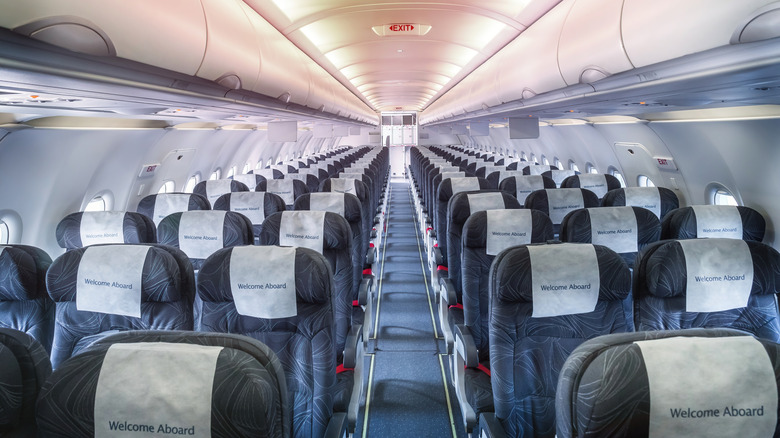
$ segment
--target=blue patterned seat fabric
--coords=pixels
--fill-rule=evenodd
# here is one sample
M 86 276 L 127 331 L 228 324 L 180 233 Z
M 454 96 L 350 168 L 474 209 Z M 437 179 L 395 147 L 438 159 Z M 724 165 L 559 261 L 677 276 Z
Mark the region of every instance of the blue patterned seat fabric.
M 180 267 L 183 262 L 181 255 L 176 249 L 150 245 L 143 266 L 141 281 L 141 318 L 136 317 L 78 310 L 76 300 L 78 287 L 77 280 L 82 258 L 85 252 L 96 247 L 88 247 L 67 252 L 55 259 L 47 273 L 47 287 L 49 295 L 56 305 L 56 316 L 51 357 L 52 365 L 55 369 L 65 360 L 85 348 L 110 332 L 128 330 L 193 330 L 193 318 L 194 283 L 186 284 L 192 281 L 192 272 L 183 273 Z M 127 245 L 102 245 L 106 247 L 121 247 Z M 102 264 L 110 264 L 112 260 L 102 260 Z
M 663 219 L 669 212 L 679 208 L 679 201 L 677 195 L 670 189 L 662 187 L 635 187 L 630 190 L 641 192 L 656 192 L 660 203 L 660 219 Z M 616 188 L 618 189 L 609 190 L 606 195 L 602 198 L 602 206 L 625 206 L 627 205 L 625 188 Z M 631 206 L 643 207 L 643 205 L 633 205 Z
M 746 337 L 747 333 L 728 329 L 690 329 L 677 331 L 647 331 L 603 336 L 584 342 L 569 356 L 560 373 L 556 406 L 557 438 L 592 437 L 639 438 L 649 437 L 652 395 L 644 356 L 637 342 L 649 341 L 660 343 L 666 349 L 673 351 L 680 346 L 669 342 L 682 338 L 710 338 L 715 342 L 734 337 Z M 775 386 L 780 380 L 780 345 L 766 340 L 758 339 L 766 351 L 768 362 L 774 370 L 775 378 L 765 384 Z M 780 433 L 780 422 L 773 436 L 777 437 Z M 731 376 L 728 378 L 738 381 L 744 376 Z M 750 430 L 744 430 L 745 436 L 753 436 Z M 718 363 L 710 363 L 711 367 L 719 367 Z M 706 425 L 705 421 L 700 420 L 698 425 Z M 691 387 L 680 390 L 692 391 Z M 710 436 L 703 432 L 700 436 Z M 687 420 L 694 422 L 699 418 Z M 722 394 L 727 398 L 731 394 Z
M 251 337 L 264 343 L 276 352 L 284 368 L 293 411 L 293 437 L 322 437 L 333 413 L 334 393 L 336 382 L 336 349 L 334 327 L 333 296 L 336 292 L 328 260 L 317 252 L 306 248 L 295 248 L 295 287 L 297 310 L 296 316 L 271 319 L 258 318 L 239 314 L 234 303 L 230 275 L 230 264 L 233 248 L 227 248 L 217 252 L 207 259 L 198 277 L 198 295 L 203 300 L 204 312 L 202 330 L 211 332 L 236 333 Z M 253 247 L 253 252 L 248 255 L 257 259 L 258 270 L 262 268 L 267 252 L 264 247 Z
M 346 343 L 347 335 L 352 324 L 352 292 L 353 271 L 351 255 L 351 232 L 348 222 L 338 214 L 328 212 L 325 214 L 324 227 L 323 253 L 333 273 L 334 293 L 335 330 L 336 350 L 340 361 Z M 266 218 L 260 238 L 260 245 L 279 245 L 280 240 L 279 233 L 283 213 L 277 213 Z
M 495 415 L 508 437 L 553 437 L 555 433 L 555 392 L 560 370 L 565 360 L 574 349 L 585 340 L 606 334 L 625 332 L 628 327 L 622 304 L 630 289 L 630 277 L 629 270 L 620 256 L 603 246 L 593 245 L 598 265 L 600 286 L 595 310 L 588 313 L 536 318 L 532 317 L 533 307 L 530 244 L 507 249 L 497 256 L 491 268 L 491 297 L 489 326 L 491 377 Z M 585 244 L 551 244 L 545 250 L 559 251 L 556 247 L 564 245 L 589 245 Z
M 51 350 L 54 326 L 55 310 L 54 304 L 46 292 L 46 273 L 52 262 L 48 254 L 44 251 L 36 247 L 25 245 L 5 245 L 0 247 L 0 327 L 18 330 L 26 333 L 31 336 L 43 346 L 47 352 Z
M 373 215 L 374 209 L 370 202 L 370 195 L 368 191 L 368 187 L 360 180 L 354 179 L 354 195 L 357 196 L 361 206 L 363 217 L 363 231 L 361 235 L 363 242 L 362 244 L 364 248 L 368 248 L 371 234 L 371 229 L 373 225 Z M 330 177 L 322 182 L 319 191 L 322 192 L 332 192 L 332 182 Z
M 453 193 L 452 178 L 447 178 L 442 180 L 438 187 L 436 194 L 435 211 L 434 222 L 433 222 L 437 237 L 438 247 L 441 252 L 442 260 L 444 266 L 448 266 L 448 250 L 447 246 L 448 226 L 448 219 L 447 215 L 449 202 L 455 193 Z M 494 189 L 497 187 L 490 187 L 488 183 L 485 179 L 481 178 L 472 177 L 476 187 L 480 190 L 489 189 Z
M 780 318 L 776 301 L 776 295 L 780 286 L 780 253 L 768 245 L 752 241 L 745 242 L 752 258 L 753 266 L 753 280 L 747 307 L 711 312 L 686 312 L 687 271 L 685 253 L 679 241 L 661 241 L 649 246 L 639 253 L 634 274 L 634 310 L 636 330 L 675 330 L 700 327 L 705 328 L 723 327 L 743 330 L 756 336 L 776 342 L 780 342 Z M 703 244 L 712 239 L 698 239 L 685 242 L 694 245 Z
M 168 332 L 150 331 L 131 331 L 108 336 L 95 344 L 88 350 L 68 360 L 52 374 L 42 389 L 37 406 L 37 421 L 41 436 L 68 438 L 93 437 L 95 433 L 95 416 L 96 392 L 104 360 L 111 345 L 122 343 L 140 343 L 192 344 L 204 346 L 223 347 L 217 358 L 215 374 L 211 388 L 211 426 L 210 437 L 289 437 L 292 424 L 287 398 L 284 374 L 279 360 L 271 349 L 260 342 L 238 335 L 173 331 Z M 164 365 L 149 363 L 150 368 Z
M 580 175 L 576 174 L 563 180 L 560 186 L 562 188 L 582 188 L 582 179 L 594 177 L 595 174 Z M 608 174 L 603 174 L 598 177 L 603 177 L 606 184 L 606 192 L 613 190 L 620 189 L 621 185 L 619 181 L 615 176 Z M 583 188 L 587 188 L 587 186 Z
M 14 329 L 0 328 L 0 436 L 14 438 L 24 438 L 36 435 L 35 420 L 35 404 L 42 386 L 52 371 L 47 351 L 36 340 L 27 334 Z
M 540 210 L 552 218 L 548 197 L 547 189 L 543 190 L 537 190 L 528 195 L 525 202 L 525 208 Z M 559 191 L 567 190 L 571 191 L 573 190 L 580 191 L 583 203 L 582 208 L 592 208 L 600 206 L 600 202 L 597 196 L 592 192 L 586 189 L 566 188 L 561 189 L 555 189 Z M 557 223 L 554 219 L 553 222 L 554 232 L 557 236 L 560 232 L 561 223 Z M 571 208 L 572 211 L 577 208 Z
M 661 226 L 661 239 L 692 239 L 705 236 L 698 236 L 697 231 L 697 220 L 693 206 L 679 208 L 670 212 L 663 219 Z M 766 222 L 763 216 L 757 211 L 749 207 L 741 206 L 730 206 L 726 205 L 714 206 L 711 205 L 707 208 L 716 208 L 726 213 L 730 210 L 736 209 L 742 221 L 742 240 L 763 241 L 766 229 Z
M 302 194 L 309 193 L 308 187 L 303 181 L 297 180 L 292 180 L 293 191 L 292 195 L 293 195 L 292 203 L 286 204 L 286 210 L 293 210 L 294 199 L 295 199 Z M 256 187 L 254 191 L 263 192 L 268 192 L 268 181 L 259 183 Z M 284 176 L 280 179 L 284 180 Z
M 242 182 L 232 179 L 228 179 L 226 180 L 209 180 L 201 181 L 194 186 L 193 191 L 194 194 L 201 195 L 209 200 L 211 208 L 214 209 L 214 201 L 220 196 L 226 193 L 240 192 L 244 192 L 249 190 L 248 186 Z M 226 192 L 223 190 L 225 189 L 229 190 Z
M 148 217 L 140 213 L 134 212 L 125 212 L 123 223 L 123 243 L 156 243 L 156 230 L 154 222 Z M 82 219 L 84 215 L 93 215 L 98 216 L 114 212 L 77 212 L 68 215 L 59 222 L 56 229 L 56 238 L 59 246 L 68 250 L 84 247 L 80 234 Z

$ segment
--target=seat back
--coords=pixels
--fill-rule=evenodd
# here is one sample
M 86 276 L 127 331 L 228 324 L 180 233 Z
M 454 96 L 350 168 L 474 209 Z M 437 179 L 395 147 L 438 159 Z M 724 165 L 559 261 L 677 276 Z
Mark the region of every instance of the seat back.
M 56 238 L 60 247 L 70 250 L 95 244 L 114 243 L 156 243 L 156 230 L 154 222 L 148 217 L 140 213 L 120 211 L 99 211 L 97 212 L 77 212 L 68 215 L 59 222 L 56 229 Z
M 560 373 L 556 406 L 557 437 L 564 438 L 595 436 L 638 438 L 666 436 L 695 437 L 775 436 L 779 427 L 777 411 L 780 376 L 780 345 L 766 340 L 756 339 L 736 330 L 720 329 L 692 329 L 677 331 L 641 332 L 604 336 L 584 342 L 569 356 Z
M 586 189 L 567 188 L 565 189 L 552 189 L 538 190 L 529 194 L 525 201 L 525 208 L 537 209 L 543 212 L 549 216 L 553 224 L 555 235 L 559 234 L 561 224 L 566 215 L 575 210 L 583 208 L 592 208 L 597 207 L 601 204 L 594 193 Z
M 572 176 L 579 174 L 580 173 L 573 170 L 565 169 L 560 170 L 551 170 L 543 172 L 542 175 L 549 178 L 553 180 L 557 188 L 563 188 L 563 181 Z
M 461 192 L 453 195 L 448 204 L 447 211 L 447 231 L 446 240 L 448 278 L 452 281 L 458 301 L 462 303 L 461 295 L 462 291 L 461 264 L 462 244 L 461 240 L 464 224 L 471 215 L 480 211 L 506 209 L 518 209 L 523 208 L 512 195 L 494 189 L 490 189 L 473 192 Z
M 52 369 L 46 349 L 30 335 L 13 329 L 5 328 L 0 328 L 0 392 L 0 433 L 3 437 L 14 438 L 24 438 L 36 436 L 35 415 L 36 400 L 44 383 L 51 373 Z
M 255 191 L 262 192 L 267 192 L 275 194 L 279 196 L 283 199 L 288 210 L 292 210 L 295 199 L 302 194 L 308 193 L 308 189 L 305 183 L 299 180 L 293 179 L 272 179 L 258 184 Z
M 665 216 L 662 222 L 661 239 L 690 239 L 706 237 L 719 238 L 728 238 L 758 241 L 763 241 L 766 229 L 766 222 L 763 216 L 757 211 L 749 207 L 720 205 L 695 205 L 676 209 Z
M 26 333 L 31 336 L 45 348 L 48 353 L 51 349 L 54 326 L 55 307 L 46 291 L 46 273 L 52 262 L 48 254 L 39 248 L 25 245 L 0 245 L 0 271 L 3 275 L 0 279 L 0 327 L 18 330 Z
M 491 377 L 495 414 L 509 437 L 553 437 L 555 430 L 555 391 L 559 372 L 566 357 L 583 341 L 601 335 L 628 331 L 628 325 L 622 304 L 630 289 L 630 272 L 621 257 L 608 248 L 595 244 L 526 245 L 507 249 L 497 256 L 491 268 L 491 298 L 489 324 Z
M 629 187 L 615 189 L 608 191 L 602 199 L 602 206 L 633 206 L 645 208 L 653 212 L 659 219 L 663 219 L 670 211 L 679 208 L 679 201 L 677 196 L 672 190 L 661 187 Z
M 364 241 L 363 237 L 364 229 L 362 205 L 356 196 L 346 193 L 334 193 L 315 193 L 305 194 L 297 198 L 294 206 L 296 211 L 326 211 L 338 214 L 346 219 L 349 224 L 352 233 L 351 248 L 351 254 L 353 269 L 352 290 L 352 300 L 358 300 L 358 291 L 363 273 L 363 267 L 366 256 L 367 247 L 363 246 Z
M 306 169 L 301 169 L 296 173 L 292 173 L 284 175 L 284 179 L 292 179 L 301 181 L 305 184 L 309 193 L 317 192 L 320 184 L 319 173 L 315 173 Z
M 239 213 L 247 217 L 251 223 L 255 238 L 259 237 L 260 232 L 264 219 L 269 215 L 280 211 L 284 211 L 286 207 L 283 199 L 277 195 L 267 192 L 257 192 L 251 191 L 247 192 L 228 193 L 218 198 L 214 205 L 214 210 L 231 211 Z
M 158 243 L 175 247 L 180 249 L 189 257 L 194 269 L 197 271 L 205 258 L 217 250 L 226 247 L 253 244 L 254 240 L 252 224 L 247 217 L 239 213 L 231 211 L 189 211 L 170 215 L 160 222 L 158 229 Z
M 780 341 L 780 324 L 775 295 L 780 284 L 780 254 L 773 248 L 760 242 L 713 238 L 672 241 L 662 241 L 649 246 L 639 253 L 634 274 L 634 305 L 637 330 L 674 330 L 698 327 L 710 328 L 717 327 L 735 328 L 775 342 Z
M 267 168 L 265 169 L 257 169 L 251 172 L 252 174 L 259 175 L 263 177 L 267 180 L 272 179 L 283 179 L 284 175 L 281 171 L 276 169 Z M 256 183 L 259 184 L 260 182 Z M 256 184 L 255 187 L 256 189 Z
M 299 247 L 251 246 L 220 250 L 206 260 L 198 278 L 198 294 L 204 305 L 204 316 L 202 329 L 206 331 L 243 334 L 263 342 L 276 352 L 284 368 L 294 419 L 293 437 L 322 437 L 333 411 L 333 389 L 336 377 L 336 351 L 334 327 L 334 306 L 335 292 L 331 270 L 325 257 L 311 249 Z M 285 212 L 270 216 L 269 220 Z M 270 227 L 266 224 L 264 235 Z
M 246 185 L 249 191 L 254 191 L 257 185 L 262 182 L 267 180 L 266 177 L 258 173 L 252 173 L 250 170 L 250 173 L 244 174 L 235 175 L 229 178 L 242 183 Z
M 534 191 L 546 189 L 554 189 L 557 187 L 554 181 L 548 177 L 541 175 L 515 175 L 500 179 L 499 189 L 508 193 L 516 197 L 520 203 L 524 205 L 526 198 Z
M 433 223 L 437 236 L 437 240 L 442 256 L 444 265 L 448 265 L 448 252 L 447 245 L 448 227 L 447 216 L 449 201 L 455 195 L 461 192 L 471 192 L 494 188 L 489 186 L 485 179 L 473 177 L 463 177 L 449 178 L 449 177 L 442 180 L 436 192 L 436 209 Z
M 650 211 L 641 207 L 628 207 L 606 207 L 582 209 L 573 211 L 565 217 L 560 230 L 560 240 L 564 242 L 591 243 L 605 246 L 620 254 L 629 267 L 634 268 L 637 252 L 649 244 L 658 241 L 660 237 L 660 220 Z
M 587 173 L 585 174 L 579 174 L 568 177 L 561 182 L 561 187 L 566 188 L 580 188 L 592 191 L 600 199 L 604 197 L 608 191 L 621 188 L 621 185 L 618 179 L 612 175 L 608 174 L 597 174 Z
M 174 213 L 179 212 L 198 210 L 210 210 L 210 202 L 203 196 L 192 193 L 166 193 L 164 194 L 155 194 L 144 197 L 138 204 L 137 211 L 151 219 L 156 226 L 167 216 Z
M 53 367 L 57 368 L 62 362 L 109 332 L 114 331 L 148 329 L 173 330 L 192 330 L 194 289 L 188 289 L 179 262 L 169 249 L 146 245 L 99 245 L 70 251 L 55 259 L 47 273 L 47 290 L 57 308 L 51 359 Z
M 351 254 L 352 234 L 349 223 L 341 216 L 335 213 L 319 211 L 287 211 L 270 215 L 264 223 L 260 238 L 260 245 L 299 246 L 315 250 L 323 255 L 328 262 L 333 272 L 334 292 L 335 298 L 334 305 L 337 355 L 341 358 L 351 323 L 353 302 L 352 295 L 353 269 Z
M 239 335 L 185 332 L 136 331 L 108 336 L 83 353 L 66 361 L 46 381 L 37 405 L 37 420 L 42 436 L 61 437 L 123 436 L 122 431 L 126 434 L 174 436 L 185 435 L 247 437 L 289 437 L 292 424 L 284 374 L 279 359 L 269 347 L 257 341 Z
M 249 190 L 246 184 L 234 179 L 221 179 L 217 180 L 208 180 L 197 183 L 193 189 L 193 193 L 206 197 L 212 209 L 217 199 L 224 194 L 234 192 L 245 192 Z
M 463 250 L 462 259 L 462 299 L 465 325 L 469 328 L 479 353 L 480 362 L 489 360 L 488 335 L 489 285 L 490 267 L 497 254 L 509 247 L 532 243 L 545 243 L 553 238 L 553 229 L 551 221 L 547 215 L 537 210 L 524 209 L 520 210 L 499 210 L 481 211 L 470 215 L 463 226 L 462 243 Z

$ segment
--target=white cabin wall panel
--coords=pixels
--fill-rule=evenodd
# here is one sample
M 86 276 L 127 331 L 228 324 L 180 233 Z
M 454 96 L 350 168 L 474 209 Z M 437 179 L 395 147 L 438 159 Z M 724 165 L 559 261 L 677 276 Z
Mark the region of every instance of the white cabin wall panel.
M 221 82 L 225 87 L 251 90 L 255 88 L 260 69 L 260 56 L 257 46 L 257 36 L 255 32 L 255 28 L 249 20 L 242 1 L 234 0 L 201 0 L 206 15 L 207 31 L 207 44 L 202 66 L 198 69 L 197 76 L 214 81 L 224 78 Z M 240 79 L 240 87 L 233 86 L 231 75 Z
M 774 0 L 740 0 L 718 1 L 716 6 L 712 0 L 654 0 L 651 7 L 646 0 L 625 0 L 623 8 L 622 28 L 623 40 L 628 57 L 635 67 L 641 67 L 720 46 L 728 45 L 734 31 L 756 10 L 767 4 L 774 3 Z
M 80 210 L 85 202 L 101 192 L 109 190 L 114 200 L 114 209 L 123 209 L 132 186 L 143 164 L 146 148 L 138 146 L 156 143 L 163 134 L 163 130 L 91 130 L 69 129 L 30 129 L 9 133 L 0 143 L 0 199 L 3 208 L 16 211 L 22 217 L 23 231 L 21 243 L 41 247 L 54 258 L 65 251 L 56 244 L 55 233 L 56 227 L 60 220 L 68 214 Z
M 13 3 L 13 7 L 6 7 L 0 15 L 0 26 L 12 29 L 40 20 L 53 19 L 59 22 L 69 22 L 63 17 L 77 17 L 79 26 L 88 26 L 107 36 L 115 49 L 118 57 L 124 58 L 194 76 L 202 62 L 206 46 L 206 22 L 200 1 L 186 0 L 167 0 L 163 2 L 152 0 L 123 1 L 119 0 L 25 0 Z
M 574 2 L 573 0 L 565 0 L 527 29 L 500 52 L 500 60 L 495 65 L 499 72 L 497 85 L 499 95 L 504 103 L 531 97 L 535 95 L 565 87 L 566 83 L 561 74 L 558 64 L 558 40 L 567 15 Z
M 650 178 L 656 186 L 666 187 L 674 191 L 678 198 L 682 207 L 699 201 L 692 200 L 690 188 L 687 184 L 687 174 L 682 167 L 677 171 L 660 170 L 653 157 L 673 158 L 677 164 L 677 156 L 680 151 L 680 146 L 674 148 L 669 145 L 652 129 L 645 123 L 608 123 L 604 124 L 595 124 L 594 128 L 600 132 L 607 140 L 611 146 L 616 163 L 608 163 L 620 171 L 629 187 L 637 187 L 639 175 L 644 175 Z M 642 147 L 624 146 L 622 145 L 637 144 Z M 626 153 L 627 149 L 634 150 L 634 154 Z M 603 173 L 607 170 L 599 168 Z M 683 144 L 683 148 L 689 147 Z
M 589 83 L 616 73 L 628 70 L 632 68 L 624 49 L 621 36 L 621 17 L 623 0 L 577 0 L 573 5 L 567 17 L 560 36 L 558 51 L 558 60 L 561 72 L 567 85 L 573 85 L 581 83 Z
M 691 204 L 702 204 L 706 202 L 707 186 L 712 182 L 718 183 L 730 190 L 740 204 L 756 209 L 764 216 L 767 222 L 767 234 L 764 241 L 776 247 L 780 244 L 776 225 L 780 219 L 780 173 L 777 169 L 780 162 L 780 151 L 777 141 L 780 136 L 780 124 L 777 119 L 680 122 L 651 122 L 650 127 L 674 153 L 675 162 L 684 174 L 691 193 Z

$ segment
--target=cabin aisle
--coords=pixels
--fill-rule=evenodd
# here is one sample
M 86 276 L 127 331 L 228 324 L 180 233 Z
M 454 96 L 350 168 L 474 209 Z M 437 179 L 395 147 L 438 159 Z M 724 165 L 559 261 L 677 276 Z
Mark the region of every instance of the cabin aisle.
M 449 381 L 447 359 L 439 330 L 434 327 L 435 300 L 424 271 L 424 249 L 414 215 L 409 184 L 405 179 L 392 179 L 388 206 L 387 232 L 384 247 L 384 262 L 379 285 L 378 324 L 369 341 L 368 372 L 369 376 L 367 398 L 356 435 L 372 437 L 435 437 L 464 436 L 453 388 L 445 383 Z

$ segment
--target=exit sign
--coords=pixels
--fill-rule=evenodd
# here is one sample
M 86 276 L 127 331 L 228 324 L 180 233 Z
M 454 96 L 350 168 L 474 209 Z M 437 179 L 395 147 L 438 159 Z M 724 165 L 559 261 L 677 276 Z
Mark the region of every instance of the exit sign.
M 431 29 L 431 25 L 426 25 L 414 23 L 392 23 L 378 26 L 373 26 L 372 29 L 375 34 L 379 36 L 415 35 L 421 36 L 427 34 Z

